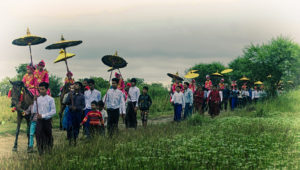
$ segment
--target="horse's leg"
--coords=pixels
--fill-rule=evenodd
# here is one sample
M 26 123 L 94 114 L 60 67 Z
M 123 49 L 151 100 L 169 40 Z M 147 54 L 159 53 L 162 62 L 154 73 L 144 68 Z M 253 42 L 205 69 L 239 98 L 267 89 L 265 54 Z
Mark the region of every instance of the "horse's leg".
M 14 144 L 13 151 L 17 151 L 18 142 L 18 138 L 20 130 L 21 123 L 22 119 L 22 115 L 21 114 L 18 110 L 17 112 L 17 126 L 15 140 Z

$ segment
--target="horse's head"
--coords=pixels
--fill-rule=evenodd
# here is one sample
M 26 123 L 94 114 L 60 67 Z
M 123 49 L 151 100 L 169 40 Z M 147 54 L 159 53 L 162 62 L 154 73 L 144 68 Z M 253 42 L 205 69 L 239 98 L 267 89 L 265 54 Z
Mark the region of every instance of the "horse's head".
M 21 81 L 16 81 L 14 82 L 10 81 L 11 85 L 12 83 L 11 98 L 11 105 L 12 107 L 16 107 L 20 100 L 20 95 L 21 97 L 22 90 L 24 87 L 24 83 Z

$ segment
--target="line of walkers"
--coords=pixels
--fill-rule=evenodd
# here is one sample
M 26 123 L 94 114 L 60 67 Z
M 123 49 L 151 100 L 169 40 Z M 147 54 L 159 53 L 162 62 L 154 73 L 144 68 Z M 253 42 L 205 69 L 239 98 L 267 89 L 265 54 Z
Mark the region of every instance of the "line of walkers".
M 260 89 L 255 86 L 252 90 L 252 88 L 243 87 L 239 89 L 236 88 L 236 85 L 233 84 L 230 88 L 227 84 L 222 84 L 222 80 L 218 86 L 212 85 L 212 83 L 205 83 L 209 86 L 196 86 L 193 80 L 191 84 L 185 81 L 183 85 L 176 80 L 171 88 L 171 102 L 174 107 L 174 121 L 178 121 L 182 120 L 181 116 L 183 111 L 183 120 L 190 116 L 193 112 L 196 113 L 196 112 L 203 115 L 207 111 L 210 116 L 213 117 L 219 115 L 220 111 L 223 110 L 227 111 L 229 107 L 232 112 L 236 108 L 241 108 L 253 102 L 257 102 L 261 98 L 265 96 L 266 94 L 263 89 Z

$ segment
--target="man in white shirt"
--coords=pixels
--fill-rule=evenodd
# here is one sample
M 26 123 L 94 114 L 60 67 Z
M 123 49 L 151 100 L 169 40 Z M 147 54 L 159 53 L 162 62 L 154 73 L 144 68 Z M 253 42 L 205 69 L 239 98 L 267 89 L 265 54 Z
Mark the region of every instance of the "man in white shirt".
M 252 100 L 254 100 L 255 104 L 257 102 L 260 96 L 259 97 L 259 93 L 256 86 L 255 86 L 253 91 L 252 92 Z
M 136 80 L 137 79 L 133 78 L 131 80 L 131 87 L 130 87 L 128 92 L 128 96 L 127 100 L 128 100 L 127 112 L 125 118 L 126 129 L 127 128 L 137 128 L 137 115 L 138 103 L 138 99 L 140 95 L 140 90 L 137 86 L 136 88 Z
M 84 116 L 86 116 L 89 111 L 90 113 L 91 109 L 91 102 L 95 101 L 98 102 L 101 100 L 101 92 L 95 89 L 95 81 L 93 79 L 89 79 L 88 81 L 89 87 L 90 89 L 85 91 L 84 93 L 85 103 Z M 87 121 L 84 125 L 84 133 L 87 137 L 88 135 L 88 128 L 89 122 Z
M 174 121 L 178 122 L 181 120 L 181 116 L 182 110 L 186 107 L 184 106 L 185 102 L 185 98 L 184 95 L 181 91 L 181 86 L 177 86 L 176 89 L 176 90 L 172 96 L 172 97 L 171 101 L 174 106 Z
M 113 133 L 118 130 L 118 126 L 119 116 L 120 114 L 124 114 L 126 113 L 121 113 L 125 111 L 125 103 L 122 91 L 120 91 L 117 87 L 119 80 L 120 79 L 114 78 L 112 80 L 112 88 L 108 90 L 104 98 L 104 102 L 106 106 L 107 110 L 108 117 L 107 126 L 108 132 L 110 137 L 112 137 Z
M 184 119 L 185 119 L 190 116 L 192 115 L 193 105 L 193 93 L 191 89 L 189 88 L 189 84 L 188 82 L 184 82 L 184 96 L 185 102 L 184 106 L 185 104 L 184 115 Z
M 40 96 L 38 97 L 34 97 L 35 99 L 33 107 L 32 112 L 37 114 L 36 135 L 37 146 L 38 148 L 39 154 L 43 154 L 46 150 L 50 151 L 52 149 L 53 145 L 52 126 L 52 122 L 51 118 L 56 114 L 56 109 L 54 99 L 50 96 L 47 95 L 47 91 L 49 86 L 49 84 L 45 82 L 43 82 L 39 84 L 39 92 Z

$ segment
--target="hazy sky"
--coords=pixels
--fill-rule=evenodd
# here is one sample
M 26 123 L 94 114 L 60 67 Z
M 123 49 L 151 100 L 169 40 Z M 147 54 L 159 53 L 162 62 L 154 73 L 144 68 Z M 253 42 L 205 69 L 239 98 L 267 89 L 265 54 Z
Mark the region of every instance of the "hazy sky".
M 280 35 L 287 36 L 300 43 L 300 0 L 293 0 L 174 0 L 81 0 L 1 0 L 0 5 L 0 49 L 1 53 L 0 78 L 16 75 L 15 66 L 21 63 L 30 63 L 28 47 L 15 46 L 11 44 L 12 40 L 24 35 L 28 26 L 33 34 L 46 37 L 47 41 L 41 45 L 33 46 L 33 59 L 35 64 L 43 58 L 46 62 L 46 67 L 50 73 L 61 77 L 65 77 L 66 69 L 64 63 L 53 64 L 53 60 L 57 57 L 59 50 L 45 50 L 46 46 L 59 40 L 61 35 L 70 40 L 83 40 L 82 44 L 67 50 L 77 55 L 68 61 L 75 78 L 80 78 L 92 76 L 100 76 L 108 79 L 109 75 L 107 71 L 108 67 L 101 62 L 101 57 L 107 54 L 113 54 L 117 49 L 120 56 L 124 57 L 129 64 L 123 71 L 124 77 L 142 77 L 148 82 L 158 82 L 167 83 L 171 80 L 166 76 L 167 72 L 179 72 L 182 76 L 185 70 L 197 63 L 219 61 L 226 64 L 241 54 L 243 48 L 251 43 L 258 43 L 267 42 L 272 38 Z

